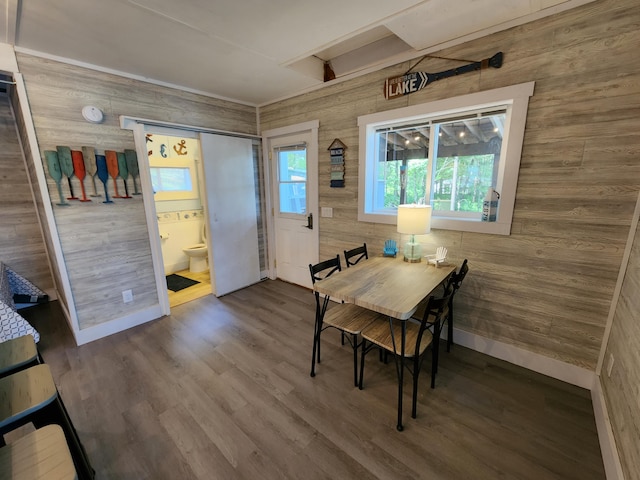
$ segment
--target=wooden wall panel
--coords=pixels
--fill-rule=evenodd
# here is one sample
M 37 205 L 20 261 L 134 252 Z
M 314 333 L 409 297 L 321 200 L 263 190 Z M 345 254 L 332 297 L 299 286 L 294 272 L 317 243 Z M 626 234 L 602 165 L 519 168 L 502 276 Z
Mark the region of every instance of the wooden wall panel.
M 260 108 L 260 126 L 266 130 L 317 119 L 319 123 L 319 206 L 333 207 L 334 218 L 319 218 L 321 259 L 366 240 L 372 253 L 380 252 L 385 239 L 391 238 L 403 243 L 394 226 L 357 222 L 358 168 L 358 116 L 535 80 L 535 92 L 530 101 L 511 236 L 500 236 L 438 230 L 423 238 L 425 251 L 444 244 L 456 262 L 468 257 L 471 271 L 457 300 L 457 327 L 594 371 L 640 183 L 640 137 L 637 133 L 637 118 L 640 105 L 640 56 L 636 55 L 640 37 L 637 27 L 640 7 L 636 1 L 600 1 L 436 53 L 442 57 L 482 59 L 503 50 L 505 57 L 502 69 L 491 69 L 438 81 L 414 94 L 386 101 L 381 90 L 385 78 L 404 73 L 417 62 L 408 62 Z M 326 149 L 336 136 L 347 145 L 345 189 L 329 188 L 329 157 Z M 453 67 L 452 61 L 425 58 L 415 70 L 434 72 Z
M 43 290 L 53 291 L 53 281 L 49 267 L 43 238 L 39 225 L 37 212 L 17 132 L 8 97 L 4 94 L 0 99 L 0 142 L 2 149 L 0 156 L 0 177 L 2 184 L 0 191 L 0 202 L 2 214 L 0 216 L 0 260 L 21 275 Z
M 46 219 L 46 214 L 44 206 L 44 200 L 38 182 L 35 163 L 32 158 L 32 154 L 31 145 L 27 136 L 27 131 L 26 124 L 16 90 L 14 87 L 11 91 L 10 99 L 15 119 L 15 125 L 22 146 L 26 167 L 28 177 L 32 187 L 33 199 L 41 230 L 48 262 L 50 269 L 49 286 L 44 289 L 51 288 L 55 289 L 55 294 L 58 299 L 66 305 L 67 301 L 64 291 L 59 287 L 62 283 L 60 269 L 56 259 L 50 252 L 54 252 L 54 242 L 51 230 Z
M 616 440 L 626 480 L 640 480 L 640 294 L 640 228 L 636 228 L 635 235 L 622 287 L 616 308 L 606 352 L 603 371 L 601 375 L 603 387 Z M 614 360 L 611 376 L 606 373 L 610 355 L 613 355 Z
M 252 134 L 257 130 L 255 108 L 151 84 L 18 53 L 18 65 L 24 78 L 40 151 L 53 150 L 60 144 L 79 150 L 82 146 L 93 146 L 99 154 L 108 149 L 119 151 L 135 148 L 132 132 L 119 128 L 119 116 L 124 115 Z M 56 223 L 81 329 L 117 319 L 156 304 L 158 300 L 142 198 L 114 199 L 114 204 L 106 205 L 99 199 L 84 204 L 72 201 L 69 207 L 57 207 L 58 195 L 53 179 L 46 177 Z M 95 105 L 105 112 L 105 121 L 98 125 L 87 123 L 80 114 L 84 105 Z M 134 302 L 123 304 L 121 292 L 129 289 L 133 290 Z M 78 179 L 73 178 L 74 193 L 80 191 Z M 108 180 L 109 196 L 114 194 L 113 182 Z M 63 178 L 63 190 L 67 195 L 68 189 Z M 99 194 L 103 185 L 97 180 Z M 121 179 L 118 190 L 123 190 Z

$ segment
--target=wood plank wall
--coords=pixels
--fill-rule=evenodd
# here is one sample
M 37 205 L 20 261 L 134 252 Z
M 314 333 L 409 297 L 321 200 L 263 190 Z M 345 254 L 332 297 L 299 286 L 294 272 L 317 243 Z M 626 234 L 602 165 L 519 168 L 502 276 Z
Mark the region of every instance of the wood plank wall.
M 358 142 L 357 116 L 535 80 L 535 91 L 530 103 L 511 236 L 501 236 L 434 229 L 424 240 L 427 251 L 443 244 L 457 263 L 468 257 L 471 271 L 457 300 L 457 326 L 467 331 L 594 371 L 640 183 L 638 119 L 640 71 L 640 31 L 637 27 L 640 14 L 638 0 L 600 1 L 436 53 L 447 58 L 483 59 L 503 50 L 505 58 L 502 69 L 489 69 L 436 82 L 420 92 L 388 101 L 382 95 L 384 78 L 404 74 L 416 61 L 408 62 L 260 108 L 260 125 L 264 130 L 319 119 L 320 206 L 333 207 L 333 218 L 319 218 L 321 258 L 327 258 L 348 247 L 367 242 L 372 252 L 380 252 L 387 237 L 400 241 L 394 226 L 357 222 Z M 327 149 L 335 137 L 347 144 L 345 188 L 329 188 L 329 155 Z M 450 61 L 425 59 L 416 70 L 436 72 L 459 64 Z
M 99 154 L 108 149 L 121 151 L 135 147 L 132 132 L 120 129 L 118 116 L 124 115 L 252 134 L 257 132 L 255 108 L 230 102 L 176 90 L 23 54 L 17 54 L 19 68 L 24 77 L 41 153 L 62 144 L 78 150 L 83 146 L 93 146 Z M 57 207 L 58 194 L 55 183 L 48 177 L 48 185 L 59 235 L 81 329 L 117 319 L 158 303 L 143 203 L 140 197 L 129 200 L 116 199 L 114 204 L 106 205 L 98 201 L 87 203 L 72 202 L 70 207 Z M 81 110 L 84 105 L 94 105 L 105 111 L 105 121 L 97 126 L 83 120 Z M 134 302 L 127 304 L 122 303 L 121 290 L 133 289 Z M 74 192 L 80 192 L 78 180 L 74 178 Z M 113 195 L 113 182 L 109 181 L 110 195 Z M 63 190 L 68 195 L 68 185 Z
M 58 286 L 62 285 L 60 267 L 56 258 L 50 253 L 54 251 L 54 242 L 49 224 L 46 220 L 46 214 L 44 206 L 44 200 L 38 184 L 35 164 L 32 158 L 31 149 L 31 145 L 27 136 L 26 122 L 22 112 L 16 89 L 12 87 L 11 91 L 10 100 L 12 106 L 15 119 L 15 125 L 22 147 L 27 171 L 27 175 L 32 186 L 33 200 L 38 217 L 51 274 L 49 281 L 54 290 L 51 294 L 53 298 L 57 298 L 63 305 L 67 305 L 66 293 Z M 39 264 L 41 269 L 43 264 Z
M 603 371 L 601 375 L 603 387 L 616 440 L 619 450 L 624 473 L 627 480 L 640 480 L 640 293 L 640 228 L 636 228 L 635 236 L 622 287 L 616 308 L 606 352 Z M 613 355 L 614 361 L 610 378 L 607 373 L 609 355 Z
M 0 155 L 0 180 L 2 184 L 0 195 L 1 214 L 0 219 L 0 260 L 16 272 L 29 280 L 41 289 L 47 291 L 53 291 L 53 281 L 47 258 L 44 241 L 39 225 L 37 213 L 16 128 L 16 123 L 12 114 L 8 95 L 1 95 L 0 100 L 0 144 L 2 148 Z

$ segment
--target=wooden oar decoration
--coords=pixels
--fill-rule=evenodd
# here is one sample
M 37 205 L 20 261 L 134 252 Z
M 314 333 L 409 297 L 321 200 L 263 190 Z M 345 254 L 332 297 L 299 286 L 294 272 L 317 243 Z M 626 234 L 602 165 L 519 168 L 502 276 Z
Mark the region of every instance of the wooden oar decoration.
M 97 176 L 103 184 L 106 200 L 102 203 L 109 204 L 114 202 L 109 199 L 107 183 L 109 178 L 109 173 L 108 171 L 106 157 L 103 155 L 96 155 Z
M 489 58 L 452 69 L 436 73 L 418 72 L 412 72 L 401 76 L 388 78 L 385 82 L 384 87 L 384 95 L 386 99 L 390 99 L 416 92 L 424 88 L 435 81 L 454 76 L 490 67 L 495 68 L 501 68 L 503 60 L 503 53 L 499 52 Z
M 95 151 L 94 147 L 83 146 L 82 151 L 85 162 L 85 171 L 89 176 L 93 193 L 89 195 L 92 197 L 99 197 L 96 187 L 95 177 L 97 170 Z
M 66 198 L 69 200 L 78 200 L 78 198 L 74 195 L 71 178 L 73 177 L 74 173 L 73 160 L 72 162 L 71 149 L 66 146 L 58 146 L 56 147 L 60 164 L 60 167 L 64 175 L 66 175 L 68 179 L 69 188 L 71 196 Z
M 58 156 L 57 151 L 45 151 L 45 158 L 47 163 L 48 169 L 49 174 L 56 184 L 60 200 L 61 201 L 55 205 L 62 206 L 69 206 L 70 204 L 66 202 L 61 188 L 61 182 L 63 174 L 61 170 Z
M 106 160 L 108 172 L 113 180 L 114 186 L 114 198 L 122 198 L 118 191 L 116 179 L 119 173 L 118 169 L 118 165 L 117 152 L 110 150 L 106 150 L 105 153 Z
M 133 195 L 140 195 L 136 181 L 136 178 L 139 174 L 139 167 L 137 158 L 137 154 L 135 150 L 125 149 L 124 153 L 125 153 L 126 160 L 128 171 L 132 177 L 134 187 L 134 191 Z
M 127 178 L 129 175 L 125 154 L 121 152 L 117 152 L 117 156 L 119 176 L 123 179 L 125 191 L 125 196 L 121 197 L 126 199 L 134 198 L 129 195 L 127 183 Z
M 87 198 L 84 185 L 84 179 L 86 175 L 85 166 L 83 155 L 81 151 L 73 150 L 71 152 L 74 172 L 80 183 L 82 198 L 80 198 L 80 202 L 90 202 L 91 200 Z

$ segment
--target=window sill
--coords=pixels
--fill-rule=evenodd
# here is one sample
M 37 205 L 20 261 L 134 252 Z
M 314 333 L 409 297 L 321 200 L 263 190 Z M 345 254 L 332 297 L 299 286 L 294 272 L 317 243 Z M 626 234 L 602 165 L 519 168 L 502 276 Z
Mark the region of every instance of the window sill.
M 435 229 L 449 230 L 487 234 L 506 235 L 510 235 L 511 223 L 489 222 L 473 219 L 458 219 L 434 216 L 431 220 L 431 227 Z M 383 214 L 360 214 L 358 216 L 358 221 L 365 222 L 396 225 L 397 213 Z

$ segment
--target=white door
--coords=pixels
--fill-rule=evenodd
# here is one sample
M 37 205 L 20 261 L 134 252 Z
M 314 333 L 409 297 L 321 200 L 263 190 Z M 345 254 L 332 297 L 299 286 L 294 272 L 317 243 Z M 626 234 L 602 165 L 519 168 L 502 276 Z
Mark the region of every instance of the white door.
M 318 219 L 317 141 L 316 129 L 281 135 L 267 138 L 269 153 L 271 188 L 271 204 L 273 212 L 273 226 L 275 249 L 275 276 L 285 281 L 311 288 L 312 285 L 308 265 L 317 263 L 319 254 Z
M 202 133 L 200 134 L 208 210 L 208 215 L 210 258 L 212 265 L 210 271 L 212 276 L 211 281 L 214 293 L 218 296 L 237 290 L 260 281 L 260 271 L 254 174 L 252 140 L 243 138 Z

